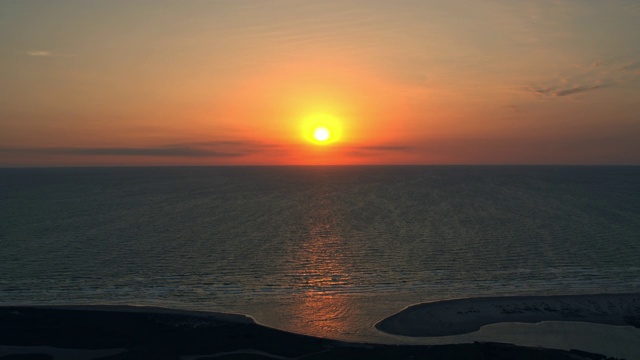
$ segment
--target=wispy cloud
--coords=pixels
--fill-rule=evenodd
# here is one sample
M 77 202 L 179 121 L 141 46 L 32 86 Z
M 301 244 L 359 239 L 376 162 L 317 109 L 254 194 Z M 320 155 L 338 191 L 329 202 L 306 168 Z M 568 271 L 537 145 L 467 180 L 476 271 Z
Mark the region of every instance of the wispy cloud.
M 406 145 L 384 144 L 382 145 L 356 146 L 342 146 L 341 149 L 343 151 L 347 154 L 353 156 L 362 156 L 366 157 L 373 156 L 377 156 L 383 153 L 396 153 L 400 152 L 403 153 L 407 153 L 415 151 L 417 147 Z
M 37 57 L 71 57 L 76 56 L 73 54 L 61 53 L 48 50 L 30 50 L 26 52 L 27 55 Z
M 27 51 L 27 54 L 31 56 L 45 57 L 49 57 L 53 55 L 52 54 L 50 51 L 38 50 L 30 50 L 32 51 Z
M 622 72 L 630 72 L 635 75 L 640 75 L 640 61 L 635 61 L 633 62 L 629 62 L 621 66 L 619 69 Z
M 566 96 L 598 89 L 605 87 L 605 85 L 601 84 L 594 84 L 592 85 L 582 85 L 570 87 L 564 87 L 556 88 L 558 87 L 541 88 L 535 89 L 537 88 L 530 89 L 530 91 L 546 96 L 550 96 L 559 97 Z
M 626 82 L 631 81 L 640 75 L 640 61 L 613 59 L 611 60 L 600 60 L 584 65 L 576 66 L 575 68 L 569 69 L 562 75 L 554 79 L 548 80 L 542 83 L 533 83 L 526 87 L 525 91 L 535 94 L 539 96 L 554 98 L 565 97 L 577 94 L 589 92 L 605 88 L 615 87 Z
M 286 155 L 295 149 L 278 144 L 249 141 L 233 141 L 220 141 L 200 142 L 141 147 L 0 147 L 0 153 L 20 155 L 28 154 L 33 155 L 97 156 L 148 157 L 199 158 L 238 158 L 255 154 L 267 154 L 271 156 Z M 337 152 L 353 156 L 363 156 L 367 157 L 380 155 L 384 153 L 412 152 L 417 149 L 411 146 L 390 144 L 364 146 L 352 145 L 339 145 L 334 148 Z
M 275 145 L 263 144 L 254 142 L 232 141 L 221 141 L 219 142 L 196 143 L 145 147 L 45 147 L 23 148 L 0 148 L 0 152 L 6 153 L 25 154 L 54 155 L 100 156 L 131 156 L 154 157 L 215 158 L 241 157 L 262 151 L 267 148 L 273 148 Z
M 375 151 L 397 151 L 402 152 L 407 151 L 411 151 L 414 149 L 412 146 L 402 145 L 374 145 L 370 146 L 362 146 L 352 147 L 360 150 Z
M 106 155 L 129 156 L 148 156 L 153 157 L 158 156 L 162 157 L 166 156 L 173 157 L 229 157 L 242 156 L 242 153 L 224 152 L 212 150 L 187 147 L 169 146 L 171 147 L 145 148 L 60 148 L 48 149 L 48 151 L 59 154 L 76 155 Z

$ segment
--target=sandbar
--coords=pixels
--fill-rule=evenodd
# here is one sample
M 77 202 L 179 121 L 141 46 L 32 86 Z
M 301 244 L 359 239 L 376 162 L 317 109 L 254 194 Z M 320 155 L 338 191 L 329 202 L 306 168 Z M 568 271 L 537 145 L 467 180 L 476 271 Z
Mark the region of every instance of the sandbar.
M 410 306 L 399 312 L 382 320 L 375 325 L 377 329 L 390 334 L 415 337 L 433 337 L 465 334 L 477 331 L 484 325 L 509 322 L 536 323 L 547 321 L 567 321 L 584 322 L 611 325 L 640 327 L 640 294 L 592 294 L 587 295 L 535 296 L 468 298 L 433 302 Z

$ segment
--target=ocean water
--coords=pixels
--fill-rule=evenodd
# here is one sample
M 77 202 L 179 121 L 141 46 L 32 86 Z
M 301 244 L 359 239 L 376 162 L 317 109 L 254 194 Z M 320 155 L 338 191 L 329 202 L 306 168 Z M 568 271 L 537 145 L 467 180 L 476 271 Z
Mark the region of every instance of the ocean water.
M 640 291 L 640 167 L 464 166 L 379 166 L 375 167 L 233 167 L 0 169 L 0 304 L 132 304 L 249 314 L 262 324 L 296 332 L 346 340 L 375 341 L 385 337 L 372 327 L 375 322 L 413 303 L 474 296 L 579 294 Z

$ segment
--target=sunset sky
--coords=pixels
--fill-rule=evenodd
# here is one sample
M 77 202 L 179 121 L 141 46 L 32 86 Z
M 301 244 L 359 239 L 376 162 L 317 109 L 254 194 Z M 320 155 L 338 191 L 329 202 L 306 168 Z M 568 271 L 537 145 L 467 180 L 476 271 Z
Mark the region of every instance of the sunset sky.
M 96 1 L 0 0 L 0 166 L 237 165 L 302 164 L 640 164 L 640 2 L 585 0 L 565 1 L 421 0 L 257 1 L 241 0 L 211 1 Z M 326 143 L 315 142 L 311 135 L 317 123 L 329 128 L 332 138 Z

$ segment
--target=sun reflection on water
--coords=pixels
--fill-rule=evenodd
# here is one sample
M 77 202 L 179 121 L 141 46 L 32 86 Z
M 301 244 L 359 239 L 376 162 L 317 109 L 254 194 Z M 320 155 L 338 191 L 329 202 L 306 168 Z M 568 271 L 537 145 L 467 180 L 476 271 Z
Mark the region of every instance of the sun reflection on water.
M 297 249 L 291 249 L 292 257 L 294 264 L 291 270 L 294 280 L 293 285 L 295 290 L 289 311 L 290 317 L 289 329 L 296 332 L 325 337 L 334 337 L 338 334 L 344 334 L 350 332 L 354 328 L 351 322 L 354 315 L 353 297 L 346 294 L 353 285 L 349 270 L 350 266 L 349 260 L 345 253 L 345 239 L 339 234 L 339 219 L 330 200 L 322 194 L 314 199 L 318 204 L 311 213 L 306 214 L 308 224 L 307 229 Z

